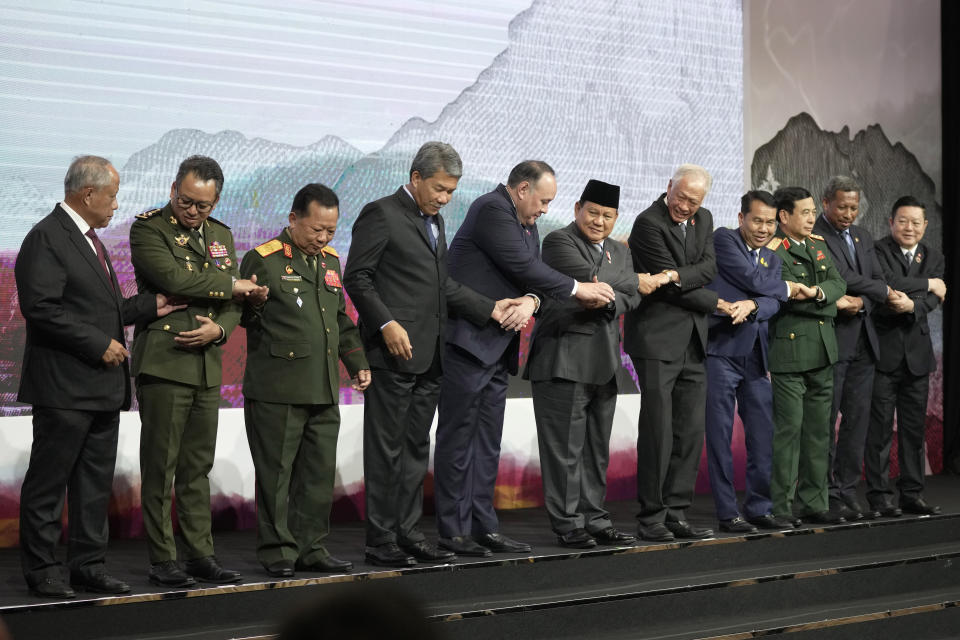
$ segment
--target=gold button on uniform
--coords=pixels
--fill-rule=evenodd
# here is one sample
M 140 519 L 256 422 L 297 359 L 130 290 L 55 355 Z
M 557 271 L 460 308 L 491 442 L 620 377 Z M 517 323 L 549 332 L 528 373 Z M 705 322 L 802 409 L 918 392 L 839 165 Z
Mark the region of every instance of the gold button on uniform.
M 820 326 L 821 325 L 824 325 L 824 321 L 820 320 L 822 321 L 819 321 Z
M 292 351 L 287 355 L 291 358 L 293 358 L 295 355 L 296 354 Z
M 171 327 L 170 326 L 169 324 L 166 324 L 162 326 L 164 331 L 169 331 Z
M 792 340 L 796 339 L 795 338 L 795 334 L 791 332 L 789 335 L 789 339 Z
M 330 333 L 330 329 L 328 328 L 326 328 L 326 333 Z
M 214 313 L 213 312 L 209 312 L 208 315 L 208 317 L 212 319 L 214 317 Z

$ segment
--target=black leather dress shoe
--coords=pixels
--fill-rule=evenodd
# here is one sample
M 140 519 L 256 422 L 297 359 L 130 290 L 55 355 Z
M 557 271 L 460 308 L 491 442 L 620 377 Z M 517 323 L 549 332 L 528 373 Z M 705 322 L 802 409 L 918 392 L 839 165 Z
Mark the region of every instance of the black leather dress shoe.
M 804 515 L 802 519 L 806 522 L 812 524 L 834 525 L 846 523 L 846 519 L 838 514 L 830 511 L 822 511 L 820 512 L 815 512 Z
M 171 560 L 152 564 L 149 573 L 149 581 L 158 586 L 179 588 L 182 587 L 192 587 L 196 585 L 196 581 L 192 577 L 182 570 L 176 561 Z
M 126 583 L 107 574 L 102 568 L 88 572 L 71 572 L 71 585 L 76 589 L 95 593 L 112 594 L 123 594 L 131 591 L 131 587 Z
M 713 530 L 708 528 L 700 528 L 692 526 L 688 521 L 682 520 L 678 521 L 668 521 L 664 524 L 673 534 L 677 538 L 696 539 L 711 538 L 714 534 Z
M 598 544 L 615 546 L 618 545 L 633 545 L 636 541 L 635 536 L 624 533 L 611 526 L 591 534 L 596 540 Z
M 879 517 L 892 518 L 897 518 L 902 516 L 902 510 L 899 508 L 889 504 L 877 506 L 872 508 L 879 514 Z
M 746 521 L 743 517 L 738 516 L 728 520 L 719 520 L 719 528 L 721 532 L 738 533 L 757 533 L 757 527 Z
M 873 508 L 864 508 L 860 503 L 855 500 L 851 500 L 846 503 L 851 510 L 860 514 L 862 519 L 867 520 L 872 520 L 880 517 L 879 512 Z
M 563 534 L 559 534 L 557 537 L 559 544 L 564 547 L 582 549 L 591 548 L 597 546 L 597 540 L 592 536 L 583 528 L 576 528 Z
M 411 567 L 417 565 L 417 560 L 399 547 L 396 543 L 391 542 L 375 546 L 366 546 L 365 553 L 366 562 L 377 566 L 394 567 Z
M 488 548 L 479 544 L 468 536 L 456 536 L 448 538 L 438 538 L 438 546 L 449 551 L 454 552 L 457 556 L 474 557 L 490 557 L 492 554 Z
M 338 559 L 329 555 L 325 555 L 308 563 L 299 561 L 295 564 L 295 568 L 300 571 L 311 572 L 347 572 L 353 569 L 353 563 L 349 561 Z
M 937 515 L 941 513 L 941 508 L 938 506 L 932 505 L 928 503 L 922 498 L 918 498 L 911 500 L 901 500 L 900 505 L 902 512 L 906 513 L 922 515 Z
M 749 518 L 746 520 L 760 529 L 775 530 L 791 529 L 797 526 L 793 518 L 788 519 L 770 514 L 766 514 Z
M 499 533 L 485 533 L 474 537 L 477 543 L 487 548 L 496 553 L 527 553 L 531 551 L 531 547 L 529 544 L 520 542 L 507 537 Z
M 54 578 L 50 577 L 34 582 L 28 584 L 30 591 L 35 595 L 46 598 L 69 599 L 75 598 L 76 594 L 74 590 L 60 578 Z
M 457 556 L 451 551 L 441 549 L 437 547 L 425 540 L 399 545 L 402 550 L 419 561 L 428 562 L 445 562 L 455 560 Z
M 285 578 L 289 578 L 295 575 L 294 563 L 289 560 L 280 560 L 264 566 L 265 571 L 272 577 Z
M 662 523 L 656 523 L 649 525 L 638 525 L 638 536 L 644 540 L 654 542 L 671 542 L 675 540 L 674 534 Z
M 862 513 L 844 503 L 831 503 L 829 513 L 841 518 L 845 521 L 850 522 L 856 521 L 862 519 Z
M 236 583 L 242 581 L 242 574 L 237 571 L 225 569 L 221 566 L 215 556 L 206 556 L 206 557 L 189 560 L 185 562 L 185 572 L 201 582 L 221 584 Z

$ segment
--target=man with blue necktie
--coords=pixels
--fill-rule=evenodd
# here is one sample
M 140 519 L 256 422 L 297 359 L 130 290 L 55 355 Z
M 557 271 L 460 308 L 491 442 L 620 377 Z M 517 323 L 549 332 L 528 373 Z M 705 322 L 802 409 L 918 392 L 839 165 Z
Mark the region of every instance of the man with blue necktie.
M 776 202 L 767 191 L 749 191 L 742 197 L 737 229 L 717 228 L 713 236 L 718 274 L 708 286 L 723 300 L 732 301 L 730 315 L 717 312 L 710 316 L 706 358 L 707 390 L 705 430 L 709 474 L 720 530 L 733 533 L 753 533 L 759 528 L 768 529 L 793 528 L 792 521 L 771 514 L 770 486 L 773 430 L 773 398 L 767 363 L 768 320 L 780 310 L 780 303 L 792 298 L 805 299 L 816 295 L 812 288 L 781 278 L 781 258 L 765 246 L 777 230 Z M 747 454 L 746 489 L 742 513 L 738 507 L 733 479 L 731 441 L 735 406 L 742 420 Z

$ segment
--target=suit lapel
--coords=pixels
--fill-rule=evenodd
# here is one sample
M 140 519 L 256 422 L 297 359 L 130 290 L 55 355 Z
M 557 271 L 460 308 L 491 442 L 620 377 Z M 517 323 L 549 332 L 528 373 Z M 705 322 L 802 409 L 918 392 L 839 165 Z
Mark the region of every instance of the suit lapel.
M 116 291 L 100 263 L 95 252 L 91 247 L 85 236 L 79 230 L 67 212 L 58 206 L 60 221 L 66 232 L 69 239 L 82 258 L 93 270 L 96 276 L 112 297 L 116 297 Z M 116 279 L 108 256 L 104 255 L 111 272 L 111 278 Z
M 396 195 L 410 223 L 413 224 L 417 232 L 432 254 L 433 250 L 424 225 L 424 220 L 415 201 L 407 192 L 405 188 L 401 186 L 396 193 Z

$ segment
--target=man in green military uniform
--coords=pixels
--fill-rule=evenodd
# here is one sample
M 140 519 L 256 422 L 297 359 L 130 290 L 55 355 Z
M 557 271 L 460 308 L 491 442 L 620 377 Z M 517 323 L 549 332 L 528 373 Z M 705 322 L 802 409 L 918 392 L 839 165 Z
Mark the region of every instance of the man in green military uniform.
M 828 466 L 830 425 L 829 420 L 833 388 L 833 368 L 838 352 L 833 322 L 847 285 L 833 264 L 822 237 L 811 234 L 816 218 L 816 206 L 810 193 L 801 187 L 784 187 L 774 194 L 778 209 L 779 231 L 767 246 L 782 259 L 781 275 L 784 280 L 797 283 L 791 290 L 790 299 L 770 322 L 769 364 L 774 398 L 774 425 L 771 494 L 774 515 L 794 522 L 793 505 L 795 496 L 799 503 L 797 511 L 808 522 L 826 524 L 842 522 L 842 518 L 828 511 Z
M 249 280 L 239 280 L 232 235 L 227 226 L 209 216 L 218 202 L 223 183 L 223 172 L 213 159 L 194 155 L 181 163 L 165 208 L 138 215 L 130 231 L 131 256 L 140 293 L 166 292 L 188 303 L 187 308 L 136 327 L 133 350 L 133 373 L 136 377 L 141 420 L 141 503 L 151 562 L 150 582 L 167 587 L 191 587 L 196 580 L 219 583 L 240 581 L 240 573 L 223 569 L 215 558 L 211 530 L 209 474 L 214 460 L 221 381 L 221 348 L 240 319 L 240 307 L 233 299 L 265 299 L 268 290 Z M 176 508 L 186 556 L 185 571 L 179 566 L 171 519 L 171 485 L 176 488 Z
M 340 418 L 338 358 L 353 378 L 353 388 L 362 391 L 370 384 L 371 376 L 357 328 L 347 314 L 338 253 L 326 244 L 333 238 L 338 220 L 338 198 L 332 190 L 322 184 L 308 184 L 295 195 L 287 229 L 245 255 L 240 270 L 241 274 L 271 288 L 270 299 L 258 304 L 245 303 L 241 323 L 247 329 L 247 361 L 243 387 L 246 430 L 256 473 L 258 558 L 270 575 L 290 578 L 295 569 L 309 571 L 347 571 L 353 564 L 331 557 L 323 543 L 328 533 L 336 466 L 335 461 Z

